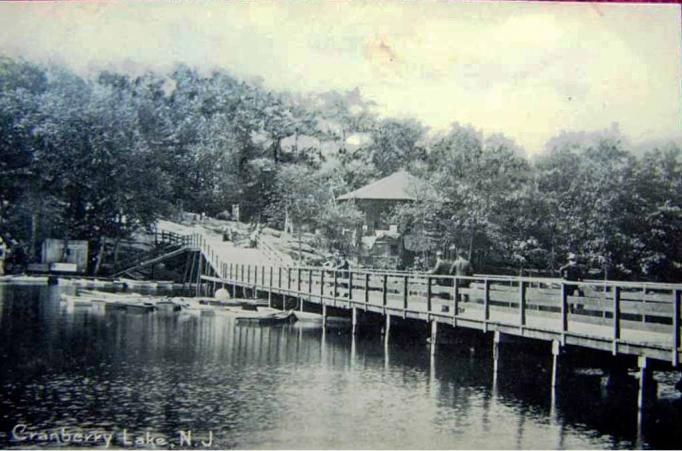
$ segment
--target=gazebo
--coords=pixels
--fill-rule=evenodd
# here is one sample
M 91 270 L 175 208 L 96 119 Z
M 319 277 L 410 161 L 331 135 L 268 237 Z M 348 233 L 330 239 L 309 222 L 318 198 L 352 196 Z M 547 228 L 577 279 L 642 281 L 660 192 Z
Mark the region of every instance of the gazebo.
M 359 248 L 359 258 L 369 265 L 380 268 L 396 268 L 405 257 L 405 252 L 401 237 L 396 227 L 388 223 L 388 216 L 392 208 L 403 203 L 415 201 L 416 199 L 411 188 L 417 183 L 417 178 L 404 171 L 399 171 L 351 192 L 337 197 L 338 202 L 351 202 L 364 214 L 365 218 L 362 233 L 357 235 L 357 244 Z
M 365 214 L 365 234 L 373 234 L 377 231 L 386 231 L 391 230 L 386 217 L 391 208 L 399 204 L 416 200 L 410 188 L 416 184 L 417 178 L 403 170 L 392 174 L 349 193 L 340 196 L 336 199 L 341 202 L 352 202 Z

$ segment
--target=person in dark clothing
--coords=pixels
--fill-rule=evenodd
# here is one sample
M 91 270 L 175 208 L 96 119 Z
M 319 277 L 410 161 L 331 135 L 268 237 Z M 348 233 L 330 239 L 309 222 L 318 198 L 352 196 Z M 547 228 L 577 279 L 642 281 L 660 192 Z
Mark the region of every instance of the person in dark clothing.
M 430 274 L 439 275 L 449 275 L 450 266 L 453 263 L 443 258 L 443 254 L 441 251 L 437 251 L 436 256 L 436 262 L 433 268 L 429 272 Z M 439 286 L 444 287 L 448 287 L 452 286 L 452 279 L 448 278 L 436 278 L 435 283 Z M 450 295 L 449 292 L 444 292 L 439 290 L 438 297 L 442 299 L 450 299 Z M 448 306 L 444 305 L 442 307 L 442 311 L 448 311 Z
M 449 275 L 450 267 L 452 263 L 447 260 L 443 258 L 443 255 L 441 251 L 437 251 L 436 256 L 436 262 L 433 268 L 429 272 L 430 274 L 439 275 Z M 440 278 L 435 281 L 440 285 L 447 285 L 449 279 L 440 279 Z
M 350 265 L 344 254 L 336 254 L 336 265 L 334 269 L 337 273 L 337 278 L 343 280 L 339 284 L 341 288 L 345 289 L 344 297 L 348 297 L 348 289 L 349 285 L 347 280 L 349 277 L 349 273 Z M 338 296 L 338 293 L 335 294 Z
M 457 258 L 452 264 L 449 271 L 450 274 L 456 276 L 460 277 L 462 276 L 467 277 L 473 275 L 473 268 L 471 264 L 467 258 L 466 258 L 464 250 L 460 249 L 457 252 Z M 469 288 L 471 281 L 468 279 L 457 279 L 458 287 L 461 288 Z M 469 294 L 465 294 L 463 298 L 466 303 L 469 299 Z
M 582 281 L 584 277 L 582 267 L 578 263 L 577 256 L 573 253 L 568 253 L 568 263 L 560 268 L 559 271 L 562 278 L 567 281 L 576 282 Z M 576 284 L 565 284 L 567 296 L 573 295 L 577 291 L 579 296 L 583 296 L 582 289 Z

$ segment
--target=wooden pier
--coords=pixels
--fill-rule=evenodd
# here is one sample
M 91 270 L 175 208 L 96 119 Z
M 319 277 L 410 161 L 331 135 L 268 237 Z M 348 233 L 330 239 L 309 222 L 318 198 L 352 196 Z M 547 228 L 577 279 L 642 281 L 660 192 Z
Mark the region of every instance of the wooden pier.
M 653 369 L 679 369 L 681 340 L 680 329 L 682 284 L 610 281 L 567 282 L 562 279 L 481 275 L 466 277 L 434 275 L 423 273 L 362 269 L 338 271 L 315 267 L 250 264 L 234 261 L 230 249 L 200 233 L 173 238 L 174 242 L 181 242 L 188 254 L 187 282 L 196 287 L 197 294 L 210 295 L 218 288 L 228 288 L 234 296 L 267 298 L 269 306 L 283 309 L 315 304 L 322 313 L 325 328 L 328 308 L 347 312 L 352 321 L 353 338 L 357 330 L 359 313 L 369 312 L 378 315 L 387 350 L 392 320 L 399 318 L 427 322 L 432 360 L 436 351 L 440 329 L 447 327 L 478 331 L 492 335 L 493 388 L 498 378 L 498 362 L 505 341 L 527 339 L 548 342 L 548 356 L 551 360 L 551 406 L 555 409 L 556 391 L 561 382 L 562 357 L 566 351 L 594 350 L 608 353 L 603 365 L 609 378 L 621 380 L 623 368 L 637 364 L 638 394 L 638 434 L 641 430 L 647 408 L 656 392 Z
M 391 317 L 410 318 L 429 322 L 436 332 L 439 324 L 554 342 L 559 349 L 567 345 L 607 351 L 615 355 L 630 355 L 669 363 L 673 367 L 678 367 L 680 359 L 680 311 L 682 284 L 641 283 L 609 281 L 566 282 L 560 279 L 480 275 L 460 277 L 393 271 L 362 270 L 334 271 L 318 267 L 250 265 L 232 261 L 213 249 L 210 242 L 201 235 L 191 235 L 186 241 L 188 247 L 198 254 L 198 285 L 210 291 L 219 286 L 227 287 L 237 293 L 280 299 L 284 297 L 308 303 L 348 310 L 354 319 L 358 310 L 385 315 L 388 326 Z M 432 342 L 436 341 L 437 333 L 433 332 Z

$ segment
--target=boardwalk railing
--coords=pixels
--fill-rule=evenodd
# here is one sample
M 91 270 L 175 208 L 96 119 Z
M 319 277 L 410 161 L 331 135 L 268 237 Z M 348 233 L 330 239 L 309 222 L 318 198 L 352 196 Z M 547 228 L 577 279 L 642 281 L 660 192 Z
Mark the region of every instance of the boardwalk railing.
M 303 301 L 349 309 L 354 308 L 390 315 L 448 323 L 454 326 L 489 330 L 541 339 L 558 340 L 562 343 L 611 351 L 615 354 L 632 354 L 670 361 L 675 366 L 679 364 L 682 284 L 669 284 L 610 281 L 569 282 L 559 279 L 547 278 L 477 275 L 469 277 L 446 276 L 415 273 L 365 270 L 336 271 L 317 267 L 265 265 L 252 265 L 223 261 L 212 249 L 209 241 L 198 233 L 186 238 L 187 246 L 199 250 L 213 270 L 200 277 L 206 282 L 235 285 L 265 293 L 296 297 Z

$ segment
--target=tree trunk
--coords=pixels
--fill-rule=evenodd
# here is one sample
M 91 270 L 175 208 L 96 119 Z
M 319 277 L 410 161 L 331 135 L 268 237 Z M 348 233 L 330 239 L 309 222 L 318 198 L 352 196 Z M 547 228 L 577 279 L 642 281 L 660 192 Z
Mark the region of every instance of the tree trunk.
M 471 226 L 469 239 L 468 260 L 471 261 L 473 253 L 473 247 L 475 235 L 475 226 Z

